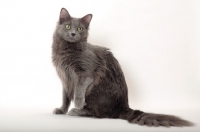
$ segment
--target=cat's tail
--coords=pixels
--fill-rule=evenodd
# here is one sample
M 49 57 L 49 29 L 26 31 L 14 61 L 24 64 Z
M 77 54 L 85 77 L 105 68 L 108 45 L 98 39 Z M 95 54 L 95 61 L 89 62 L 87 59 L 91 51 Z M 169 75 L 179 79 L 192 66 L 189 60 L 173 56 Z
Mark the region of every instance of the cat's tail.
M 120 113 L 120 114 L 119 118 L 127 120 L 131 123 L 135 123 L 140 125 L 153 126 L 162 126 L 167 127 L 174 126 L 179 127 L 187 126 L 191 126 L 195 125 L 191 122 L 180 118 L 175 116 L 169 115 L 160 114 L 146 113 L 138 110 L 134 110 L 130 108 L 128 108 L 128 109 Z

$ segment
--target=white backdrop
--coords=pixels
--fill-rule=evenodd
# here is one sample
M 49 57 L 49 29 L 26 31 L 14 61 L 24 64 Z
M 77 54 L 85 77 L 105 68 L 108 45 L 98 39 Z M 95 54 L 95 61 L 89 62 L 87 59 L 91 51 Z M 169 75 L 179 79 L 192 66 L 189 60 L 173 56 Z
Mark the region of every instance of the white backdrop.
M 200 1 L 196 0 L 121 0 L 50 0 L 52 1 L 21 0 L 13 1 L 1 0 L 0 3 L 0 63 L 0 111 L 12 111 L 18 109 L 30 110 L 37 109 L 47 109 L 49 113 L 56 107 L 61 106 L 61 85 L 51 61 L 51 49 L 52 37 L 61 7 L 65 7 L 73 17 L 81 17 L 92 12 L 93 16 L 90 27 L 89 43 L 104 46 L 110 48 L 113 53 L 120 63 L 124 72 L 128 86 L 129 92 L 129 103 L 132 108 L 141 110 L 154 112 L 163 111 L 165 112 L 173 110 L 199 110 L 200 92 L 200 5 Z

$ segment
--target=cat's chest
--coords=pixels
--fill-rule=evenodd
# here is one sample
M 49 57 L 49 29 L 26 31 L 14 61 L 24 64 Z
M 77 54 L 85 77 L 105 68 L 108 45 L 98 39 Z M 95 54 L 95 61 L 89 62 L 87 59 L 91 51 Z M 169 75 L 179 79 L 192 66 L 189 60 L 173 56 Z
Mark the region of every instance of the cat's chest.
M 60 77 L 63 82 L 69 81 L 72 83 L 70 84 L 74 84 L 75 80 L 77 80 L 77 75 L 70 65 L 71 63 L 67 56 L 68 55 L 55 55 L 57 56 L 53 56 L 52 60 L 57 72 L 59 77 Z
M 62 55 L 57 55 L 53 58 L 53 62 L 56 67 L 57 68 L 61 69 L 65 71 L 67 71 L 67 69 L 73 70 L 72 69 L 73 65 L 75 65 L 82 62 L 78 61 L 81 55 L 77 55 L 77 54 L 75 55 L 71 54 L 73 55 L 69 54 L 60 54 Z
M 83 53 L 75 53 L 73 54 L 69 54 L 57 55 L 57 56 L 53 58 L 53 62 L 56 67 L 57 71 L 62 72 L 64 72 L 68 74 L 68 73 L 72 73 L 73 72 L 77 74 L 82 73 L 88 72 L 92 71 L 92 70 L 94 67 L 94 61 L 92 61 L 96 59 L 89 54 Z

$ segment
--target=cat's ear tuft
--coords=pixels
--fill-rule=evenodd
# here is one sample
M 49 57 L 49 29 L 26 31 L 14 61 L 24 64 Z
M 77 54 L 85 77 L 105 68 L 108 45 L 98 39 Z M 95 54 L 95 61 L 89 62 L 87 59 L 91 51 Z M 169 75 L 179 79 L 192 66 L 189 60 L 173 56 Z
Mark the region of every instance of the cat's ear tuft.
M 88 27 L 92 18 L 92 14 L 89 14 L 87 15 L 82 18 L 81 17 L 81 22 L 87 27 Z
M 60 12 L 60 21 L 61 25 L 65 20 L 72 18 L 71 17 L 68 11 L 64 8 L 62 8 Z

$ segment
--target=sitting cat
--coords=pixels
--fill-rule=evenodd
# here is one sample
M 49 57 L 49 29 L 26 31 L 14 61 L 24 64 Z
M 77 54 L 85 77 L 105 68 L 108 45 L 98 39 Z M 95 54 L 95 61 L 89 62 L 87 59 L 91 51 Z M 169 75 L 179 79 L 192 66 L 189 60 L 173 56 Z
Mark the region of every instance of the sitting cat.
M 52 55 L 52 60 L 58 74 L 61 80 L 63 87 L 63 102 L 61 107 L 54 110 L 54 114 L 63 114 L 67 113 L 72 116 L 90 116 L 98 118 L 118 118 L 127 120 L 132 123 L 135 123 L 140 125 L 155 126 L 163 126 L 167 127 L 172 126 L 191 126 L 194 125 L 190 122 L 174 116 L 168 115 L 156 114 L 150 113 L 146 113 L 139 110 L 134 110 L 129 107 L 128 100 L 128 94 L 127 87 L 124 75 L 117 60 L 116 60 L 111 52 L 107 48 L 93 45 L 89 44 L 87 41 L 89 26 L 92 17 L 91 13 L 81 18 L 72 18 L 66 9 L 62 8 L 60 13 L 60 17 L 55 32 L 53 36 Z M 72 110 L 68 112 L 68 110 L 71 100 L 74 100 L 75 106 Z

